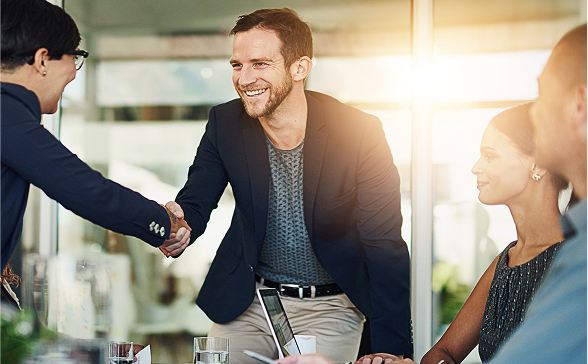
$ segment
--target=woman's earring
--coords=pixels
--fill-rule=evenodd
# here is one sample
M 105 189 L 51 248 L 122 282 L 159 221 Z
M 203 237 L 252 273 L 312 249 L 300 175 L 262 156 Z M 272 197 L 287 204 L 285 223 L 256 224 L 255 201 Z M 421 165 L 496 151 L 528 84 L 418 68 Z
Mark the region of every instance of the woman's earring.
M 46 76 L 47 74 L 47 72 L 45 71 L 43 71 L 43 76 Z
M 541 179 L 541 175 L 537 174 L 539 173 L 534 173 L 532 176 L 532 177 L 535 181 L 539 181 Z

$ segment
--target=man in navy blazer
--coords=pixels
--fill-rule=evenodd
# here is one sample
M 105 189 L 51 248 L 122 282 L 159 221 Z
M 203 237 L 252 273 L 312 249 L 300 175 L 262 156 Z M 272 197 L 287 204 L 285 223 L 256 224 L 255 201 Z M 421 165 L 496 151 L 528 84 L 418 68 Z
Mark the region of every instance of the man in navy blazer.
M 407 247 L 401 236 L 400 179 L 379 119 L 322 94 L 304 90 L 304 82 L 312 66 L 312 38 L 309 27 L 290 9 L 264 9 L 241 17 L 232 31 L 234 38 L 232 59 L 233 81 L 240 98 L 213 108 L 186 183 L 176 199 L 192 229 L 192 242 L 204 232 L 211 213 L 229 182 L 235 199 L 235 209 L 231 225 L 222 241 L 196 302 L 215 323 L 209 335 L 230 337 L 231 360 L 246 361 L 244 356 L 237 357 L 239 349 L 250 349 L 275 357 L 277 353 L 255 294 L 255 287 L 274 287 L 282 292 L 284 304 L 295 333 L 317 335 L 317 350 L 336 361 L 356 361 L 364 314 L 370 320 L 372 351 L 408 355 L 413 353 L 409 301 L 409 259 Z M 174 203 L 168 203 L 169 208 L 179 209 Z

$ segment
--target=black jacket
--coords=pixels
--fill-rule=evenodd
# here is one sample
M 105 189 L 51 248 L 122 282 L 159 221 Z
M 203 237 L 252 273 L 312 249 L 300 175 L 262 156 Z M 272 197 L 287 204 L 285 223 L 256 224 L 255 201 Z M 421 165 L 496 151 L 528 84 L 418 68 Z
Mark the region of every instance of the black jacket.
M 31 91 L 19 85 L 2 82 L 1 87 L 1 234 L 2 246 L 1 257 L 3 270 L 20 238 L 24 214 L 31 183 L 43 190 L 45 194 L 76 214 L 96 224 L 116 232 L 137 237 L 154 246 L 160 246 L 169 235 L 170 220 L 164 208 L 137 193 L 103 177 L 99 172 L 93 170 L 70 151 L 45 128 L 41 124 L 41 108 L 37 96 Z M 163 226 L 165 234 L 160 234 Z M 157 224 L 159 229 L 153 229 Z

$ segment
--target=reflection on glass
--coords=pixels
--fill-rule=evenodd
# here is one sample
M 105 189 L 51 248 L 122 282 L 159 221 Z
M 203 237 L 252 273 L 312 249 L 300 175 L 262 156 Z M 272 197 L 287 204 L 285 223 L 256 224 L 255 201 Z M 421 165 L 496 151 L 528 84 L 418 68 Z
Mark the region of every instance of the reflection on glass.
M 62 254 L 48 258 L 42 258 L 35 254 L 26 256 L 26 264 L 23 284 L 26 290 L 22 306 L 34 309 L 40 320 L 46 327 L 53 331 L 63 333 L 72 338 L 89 339 L 99 338 L 107 339 L 109 335 L 111 322 L 111 277 L 116 271 L 116 266 L 107 256 L 96 254 L 78 256 Z

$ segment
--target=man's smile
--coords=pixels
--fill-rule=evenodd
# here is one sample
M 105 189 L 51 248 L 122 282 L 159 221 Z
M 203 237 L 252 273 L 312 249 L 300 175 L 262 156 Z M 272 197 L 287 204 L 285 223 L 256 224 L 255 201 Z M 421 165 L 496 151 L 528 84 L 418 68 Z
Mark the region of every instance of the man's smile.
M 242 90 L 247 96 L 252 97 L 260 95 L 264 93 L 269 88 L 263 88 L 265 89 L 249 90 Z

